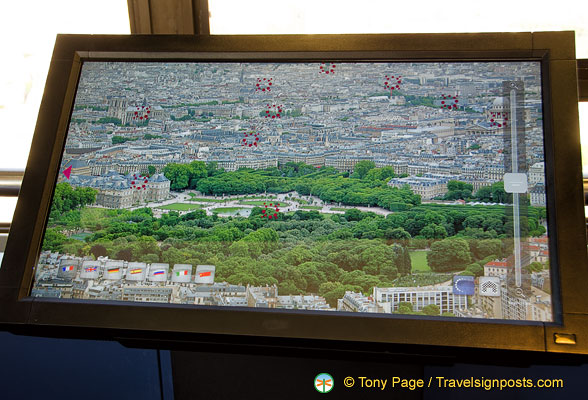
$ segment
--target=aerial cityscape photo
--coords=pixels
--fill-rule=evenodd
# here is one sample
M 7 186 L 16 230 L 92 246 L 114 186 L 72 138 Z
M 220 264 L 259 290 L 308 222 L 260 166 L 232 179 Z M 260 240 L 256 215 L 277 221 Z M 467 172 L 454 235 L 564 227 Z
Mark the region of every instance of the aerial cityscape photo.
M 170 303 L 191 305 L 254 307 L 311 311 L 330 311 L 535 321 L 553 321 L 547 225 L 541 63 L 532 61 L 420 62 L 256 62 L 99 62 L 84 62 L 43 242 L 31 291 L 32 297 Z

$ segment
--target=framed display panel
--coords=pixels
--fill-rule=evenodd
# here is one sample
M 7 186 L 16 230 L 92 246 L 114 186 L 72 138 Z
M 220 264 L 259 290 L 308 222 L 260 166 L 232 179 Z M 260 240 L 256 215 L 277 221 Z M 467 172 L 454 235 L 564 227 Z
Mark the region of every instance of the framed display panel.
M 212 341 L 227 337 L 336 343 L 405 344 L 585 353 L 582 325 L 588 305 L 581 293 L 588 282 L 583 217 L 573 33 L 534 33 L 488 34 L 194 37 L 178 36 L 58 36 L 25 176 L 0 276 L 2 323 L 36 332 L 43 326 L 85 333 L 96 327 L 115 337 L 206 335 Z

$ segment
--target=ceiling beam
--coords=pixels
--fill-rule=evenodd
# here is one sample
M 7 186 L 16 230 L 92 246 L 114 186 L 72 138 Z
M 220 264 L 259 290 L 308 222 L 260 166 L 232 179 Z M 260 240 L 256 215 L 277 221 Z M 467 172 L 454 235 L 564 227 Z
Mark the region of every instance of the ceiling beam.
M 132 34 L 169 34 L 206 35 L 210 34 L 208 0 L 127 0 L 128 5 L 130 25 Z
M 577 62 L 578 87 L 579 95 L 579 101 L 588 101 L 588 59 L 578 59 Z

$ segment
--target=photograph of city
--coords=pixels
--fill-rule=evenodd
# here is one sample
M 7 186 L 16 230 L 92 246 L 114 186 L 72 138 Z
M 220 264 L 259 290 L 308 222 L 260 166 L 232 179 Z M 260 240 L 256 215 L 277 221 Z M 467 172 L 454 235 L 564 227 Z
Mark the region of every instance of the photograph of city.
M 351 312 L 530 321 L 553 321 L 547 223 L 541 62 L 529 61 L 391 62 L 118 62 L 92 61 L 83 64 L 44 237 L 30 296 L 69 299 L 171 303 L 197 306 L 229 306 L 314 311 Z

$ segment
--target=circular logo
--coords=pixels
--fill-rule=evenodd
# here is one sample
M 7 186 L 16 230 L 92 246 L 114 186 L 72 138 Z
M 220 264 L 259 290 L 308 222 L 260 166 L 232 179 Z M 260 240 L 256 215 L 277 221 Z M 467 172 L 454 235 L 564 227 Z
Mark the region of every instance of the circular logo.
M 329 374 L 325 373 L 320 373 L 315 377 L 314 382 L 314 386 L 317 391 L 321 393 L 327 393 L 331 391 L 333 389 L 334 385 L 334 381 L 333 377 Z

